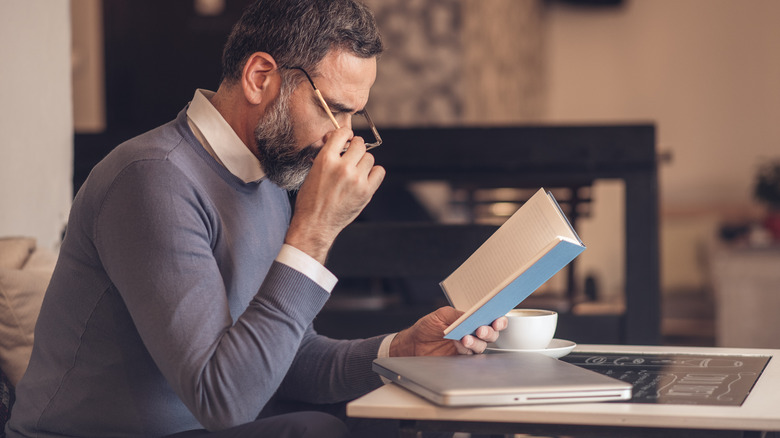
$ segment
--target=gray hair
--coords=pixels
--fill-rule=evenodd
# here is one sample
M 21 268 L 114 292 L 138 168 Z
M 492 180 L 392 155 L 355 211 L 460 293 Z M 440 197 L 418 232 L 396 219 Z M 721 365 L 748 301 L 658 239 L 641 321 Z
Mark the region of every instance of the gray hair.
M 268 52 L 280 67 L 301 67 L 315 75 L 319 63 L 331 49 L 347 50 L 363 59 L 378 56 L 384 48 L 373 16 L 365 5 L 352 0 L 258 0 L 248 7 L 234 27 L 224 48 L 222 60 L 223 80 L 233 82 L 239 80 L 246 62 L 254 52 Z

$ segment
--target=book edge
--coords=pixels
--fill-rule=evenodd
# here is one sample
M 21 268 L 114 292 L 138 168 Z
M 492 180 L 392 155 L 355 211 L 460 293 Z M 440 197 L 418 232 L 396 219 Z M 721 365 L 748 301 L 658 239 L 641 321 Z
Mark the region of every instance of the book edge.
M 466 311 L 460 317 L 444 330 L 444 335 L 448 334 L 482 307 L 488 302 L 497 296 L 503 290 L 523 274 L 557 246 L 562 242 L 566 242 L 581 247 L 584 251 L 585 247 L 581 242 L 576 242 L 565 236 L 556 236 L 557 240 L 551 241 L 549 245 L 542 250 L 538 252 L 532 261 L 528 262 L 519 269 L 511 276 L 506 279 Z M 447 295 L 445 289 L 445 294 L 449 300 Z
M 562 214 L 562 211 L 551 193 L 542 187 L 541 187 L 521 206 L 492 234 L 469 255 L 455 270 L 442 280 L 439 284 L 446 297 L 448 302 L 452 307 L 457 308 L 451 295 L 447 290 L 446 284 L 453 276 L 456 273 L 466 265 L 469 264 L 476 255 L 496 234 L 500 233 L 503 228 L 512 226 L 513 219 L 525 205 L 536 199 L 546 198 L 547 202 L 552 201 L 553 206 L 558 210 L 559 214 Z M 564 214 L 563 216 L 565 223 L 573 230 L 570 223 Z M 522 269 L 526 269 L 532 265 L 532 263 L 523 266 Z M 484 296 L 491 296 L 490 292 Z

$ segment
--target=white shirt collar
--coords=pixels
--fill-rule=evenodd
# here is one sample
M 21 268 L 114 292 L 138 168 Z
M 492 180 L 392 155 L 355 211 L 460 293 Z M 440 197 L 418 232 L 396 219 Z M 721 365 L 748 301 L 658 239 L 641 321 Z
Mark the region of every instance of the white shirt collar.
M 197 89 L 187 111 L 188 123 L 196 137 L 207 151 L 229 171 L 244 182 L 250 182 L 257 181 L 265 177 L 265 173 L 259 161 L 244 143 L 215 107 L 209 102 L 215 93 L 209 90 Z

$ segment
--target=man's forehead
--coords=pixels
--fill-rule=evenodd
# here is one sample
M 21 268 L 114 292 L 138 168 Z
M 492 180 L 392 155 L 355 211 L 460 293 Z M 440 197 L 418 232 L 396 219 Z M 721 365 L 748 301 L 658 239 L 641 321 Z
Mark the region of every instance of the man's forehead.
M 376 78 L 376 58 L 362 58 L 346 51 L 330 51 L 319 64 L 314 77 L 318 88 L 332 99 L 367 100 L 371 88 Z
M 329 51 L 318 64 L 316 69 L 318 75 L 338 75 L 354 73 L 363 70 L 367 70 L 362 73 L 371 73 L 375 75 L 376 71 L 376 57 L 371 57 L 367 58 L 359 56 L 347 50 L 334 49 Z

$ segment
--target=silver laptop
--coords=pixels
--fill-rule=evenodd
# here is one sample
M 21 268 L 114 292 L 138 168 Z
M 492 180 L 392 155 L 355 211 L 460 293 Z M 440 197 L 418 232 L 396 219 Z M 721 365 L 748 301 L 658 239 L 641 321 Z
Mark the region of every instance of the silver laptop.
M 610 401 L 631 399 L 631 384 L 537 353 L 501 353 L 497 354 L 467 355 L 436 357 L 395 357 L 379 358 L 373 361 L 373 370 L 382 376 L 435 403 L 444 406 L 471 406 L 539 404 Z

